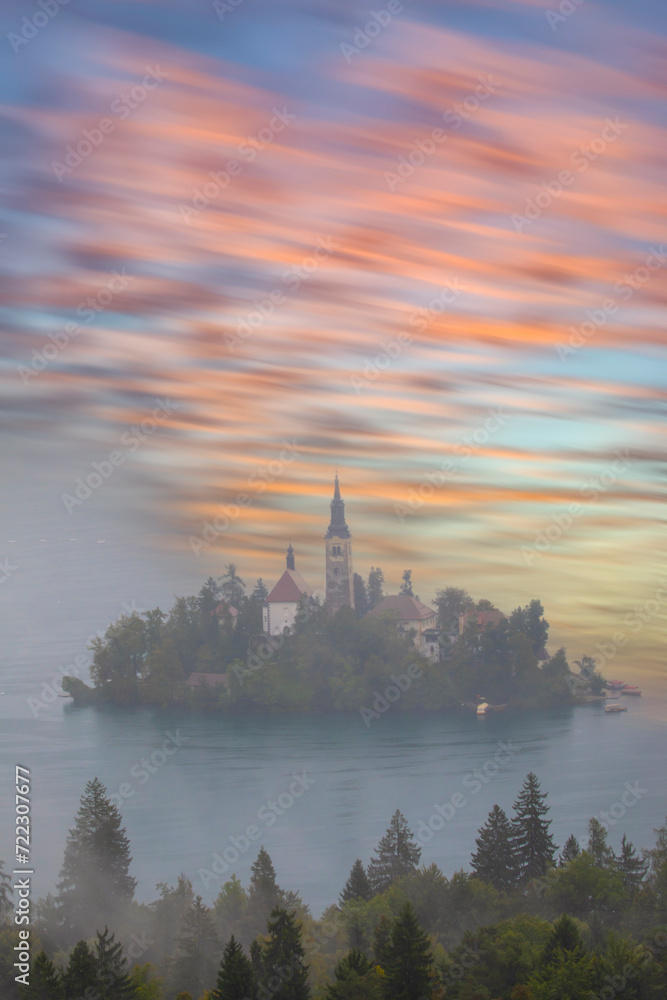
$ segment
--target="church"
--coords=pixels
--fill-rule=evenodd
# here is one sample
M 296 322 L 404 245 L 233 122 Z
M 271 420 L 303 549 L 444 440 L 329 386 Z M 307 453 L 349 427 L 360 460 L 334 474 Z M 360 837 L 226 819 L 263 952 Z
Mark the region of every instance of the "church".
M 340 492 L 339 478 L 336 472 L 329 527 L 325 535 L 325 577 L 326 581 L 325 604 L 331 615 L 346 605 L 354 608 L 352 553 L 352 536 L 345 520 L 345 505 Z M 285 629 L 294 626 L 299 603 L 303 594 L 312 595 L 313 589 L 296 569 L 294 551 L 290 543 L 287 552 L 285 571 L 268 595 L 263 608 L 263 631 L 271 635 L 282 634 Z
M 345 519 L 345 504 L 341 496 L 338 476 L 336 472 L 329 527 L 325 535 L 325 606 L 332 615 L 345 606 L 354 607 L 354 578 L 352 560 L 352 536 Z M 440 659 L 436 611 L 411 596 L 400 594 L 384 597 L 368 615 L 375 617 L 388 614 L 395 619 L 399 633 L 413 632 L 415 647 L 434 663 Z M 299 605 L 303 595 L 311 596 L 315 591 L 296 569 L 294 550 L 291 544 L 287 548 L 286 569 L 269 594 L 263 606 L 263 631 L 270 635 L 280 635 L 294 626 Z

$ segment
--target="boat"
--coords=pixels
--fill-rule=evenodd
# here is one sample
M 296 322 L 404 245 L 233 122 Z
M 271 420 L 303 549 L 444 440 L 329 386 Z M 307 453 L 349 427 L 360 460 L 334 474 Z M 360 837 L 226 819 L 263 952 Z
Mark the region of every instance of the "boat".
M 617 680 L 608 681 L 606 685 L 608 689 L 613 690 L 619 690 L 624 688 L 628 686 L 625 682 Z
M 621 695 L 634 696 L 642 696 L 642 691 L 638 687 L 632 686 L 626 686 L 620 691 Z
M 478 715 L 483 715 L 487 714 L 490 710 L 490 705 L 486 702 L 482 702 L 477 706 L 476 713 Z
M 628 711 L 628 707 L 620 704 L 605 704 L 605 713 L 614 714 L 616 713 Z

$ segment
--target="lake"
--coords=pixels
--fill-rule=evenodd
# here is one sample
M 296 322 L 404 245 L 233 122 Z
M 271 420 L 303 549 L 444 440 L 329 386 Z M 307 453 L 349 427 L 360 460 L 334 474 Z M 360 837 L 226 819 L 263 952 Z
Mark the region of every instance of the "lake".
M 28 695 L 39 691 L 16 673 L 9 677 L 0 704 L 3 796 L 9 802 L 15 763 L 32 768 L 35 890 L 40 895 L 54 888 L 67 834 L 86 781 L 97 774 L 119 803 L 131 843 L 140 900 L 154 899 L 157 881 L 173 882 L 183 870 L 207 902 L 214 898 L 223 880 L 235 871 L 246 885 L 260 844 L 270 852 L 282 887 L 298 890 L 315 914 L 335 901 L 357 856 L 366 863 L 397 807 L 424 840 L 422 861 L 437 863 L 447 875 L 468 864 L 476 833 L 496 801 L 509 813 L 527 771 L 534 770 L 548 794 L 555 840 L 561 847 L 570 832 L 585 841 L 588 817 L 607 811 L 611 845 L 617 849 L 624 831 L 639 848 L 654 845 L 653 828 L 663 822 L 667 811 L 667 773 L 665 769 L 665 703 L 646 691 L 643 699 L 623 699 L 630 711 L 610 717 L 598 706 L 492 715 L 405 715 L 393 708 L 367 727 L 359 716 L 276 716 L 229 718 L 212 714 L 149 710 L 77 709 L 59 699 L 35 719 L 26 708 Z M 2 809 L 0 859 L 12 861 L 13 827 L 11 812 Z M 214 853 L 230 868 L 213 880 Z

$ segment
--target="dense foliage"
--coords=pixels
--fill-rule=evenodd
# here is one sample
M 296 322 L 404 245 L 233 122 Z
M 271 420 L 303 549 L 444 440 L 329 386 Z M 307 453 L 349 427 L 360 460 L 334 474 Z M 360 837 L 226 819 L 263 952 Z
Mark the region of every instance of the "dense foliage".
M 74 676 L 65 678 L 62 686 L 78 704 L 96 703 L 177 705 L 233 711 L 363 711 L 365 722 L 379 716 L 387 705 L 385 690 L 401 689 L 393 710 L 439 710 L 475 706 L 481 698 L 492 703 L 531 706 L 572 702 L 574 689 L 564 649 L 549 658 L 545 649 L 549 627 L 539 600 L 480 626 L 474 612 L 495 610 L 487 599 L 476 602 L 460 588 L 438 589 L 434 602 L 439 615 L 439 661 L 423 657 L 413 641 L 415 632 L 400 633 L 392 616 L 366 617 L 383 595 L 383 572 L 373 567 L 367 582 L 355 573 L 356 612 L 346 607 L 331 617 L 317 599 L 303 596 L 294 627 L 283 635 L 269 636 L 262 632 L 262 608 L 267 589 L 260 578 L 249 596 L 232 563 L 221 580 L 208 579 L 196 597 L 178 598 L 168 616 L 158 608 L 118 618 L 91 646 L 93 689 Z M 596 672 L 577 681 L 584 692 L 599 682 Z M 215 675 L 199 687 L 188 680 L 193 673 Z M 401 592 L 412 593 L 411 570 L 405 570 Z
M 419 848 L 404 816 L 397 810 L 367 867 L 357 858 L 339 900 L 316 921 L 296 893 L 280 889 L 271 857 L 261 847 L 246 890 L 235 876 L 223 884 L 212 907 L 206 904 L 183 873 L 175 886 L 159 883 L 159 898 L 150 905 L 136 904 L 126 862 L 128 848 L 119 813 L 114 814 L 113 833 L 95 848 L 116 902 L 113 926 L 89 926 L 79 940 L 73 940 L 75 919 L 63 919 L 63 909 L 79 904 L 61 885 L 57 901 L 42 900 L 31 934 L 32 959 L 29 985 L 17 988 L 13 963 L 18 934 L 6 911 L 0 937 L 0 994 L 4 1000 L 291 1000 L 571 1000 L 664 1000 L 667 996 L 667 822 L 657 830 L 656 846 L 640 855 L 624 835 L 618 855 L 609 844 L 607 830 L 598 818 L 591 818 L 585 850 L 570 836 L 557 862 L 548 832 L 548 806 L 535 775 L 528 775 L 509 819 L 497 804 L 478 834 L 472 872 L 459 871 L 448 879 L 435 864 L 420 867 Z M 87 785 L 70 838 L 85 837 L 92 802 L 101 817 L 109 816 L 113 807 L 97 778 Z M 537 822 L 536 835 L 526 838 L 526 824 Z M 537 876 L 525 875 L 538 857 Z

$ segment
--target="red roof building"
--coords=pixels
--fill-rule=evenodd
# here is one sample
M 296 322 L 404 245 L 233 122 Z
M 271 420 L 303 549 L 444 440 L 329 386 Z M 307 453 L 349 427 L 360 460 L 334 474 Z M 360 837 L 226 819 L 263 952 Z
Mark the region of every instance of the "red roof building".
M 297 610 L 303 595 L 311 596 L 312 588 L 295 568 L 294 549 L 289 545 L 286 559 L 287 567 L 279 580 L 268 595 L 263 607 L 263 632 L 273 635 L 282 634 L 287 629 L 291 629 L 295 623 Z
M 459 634 L 463 634 L 466 626 L 472 622 L 476 622 L 479 628 L 483 629 L 489 626 L 496 628 L 506 617 L 502 612 L 495 608 L 481 611 L 471 611 L 459 617 Z

